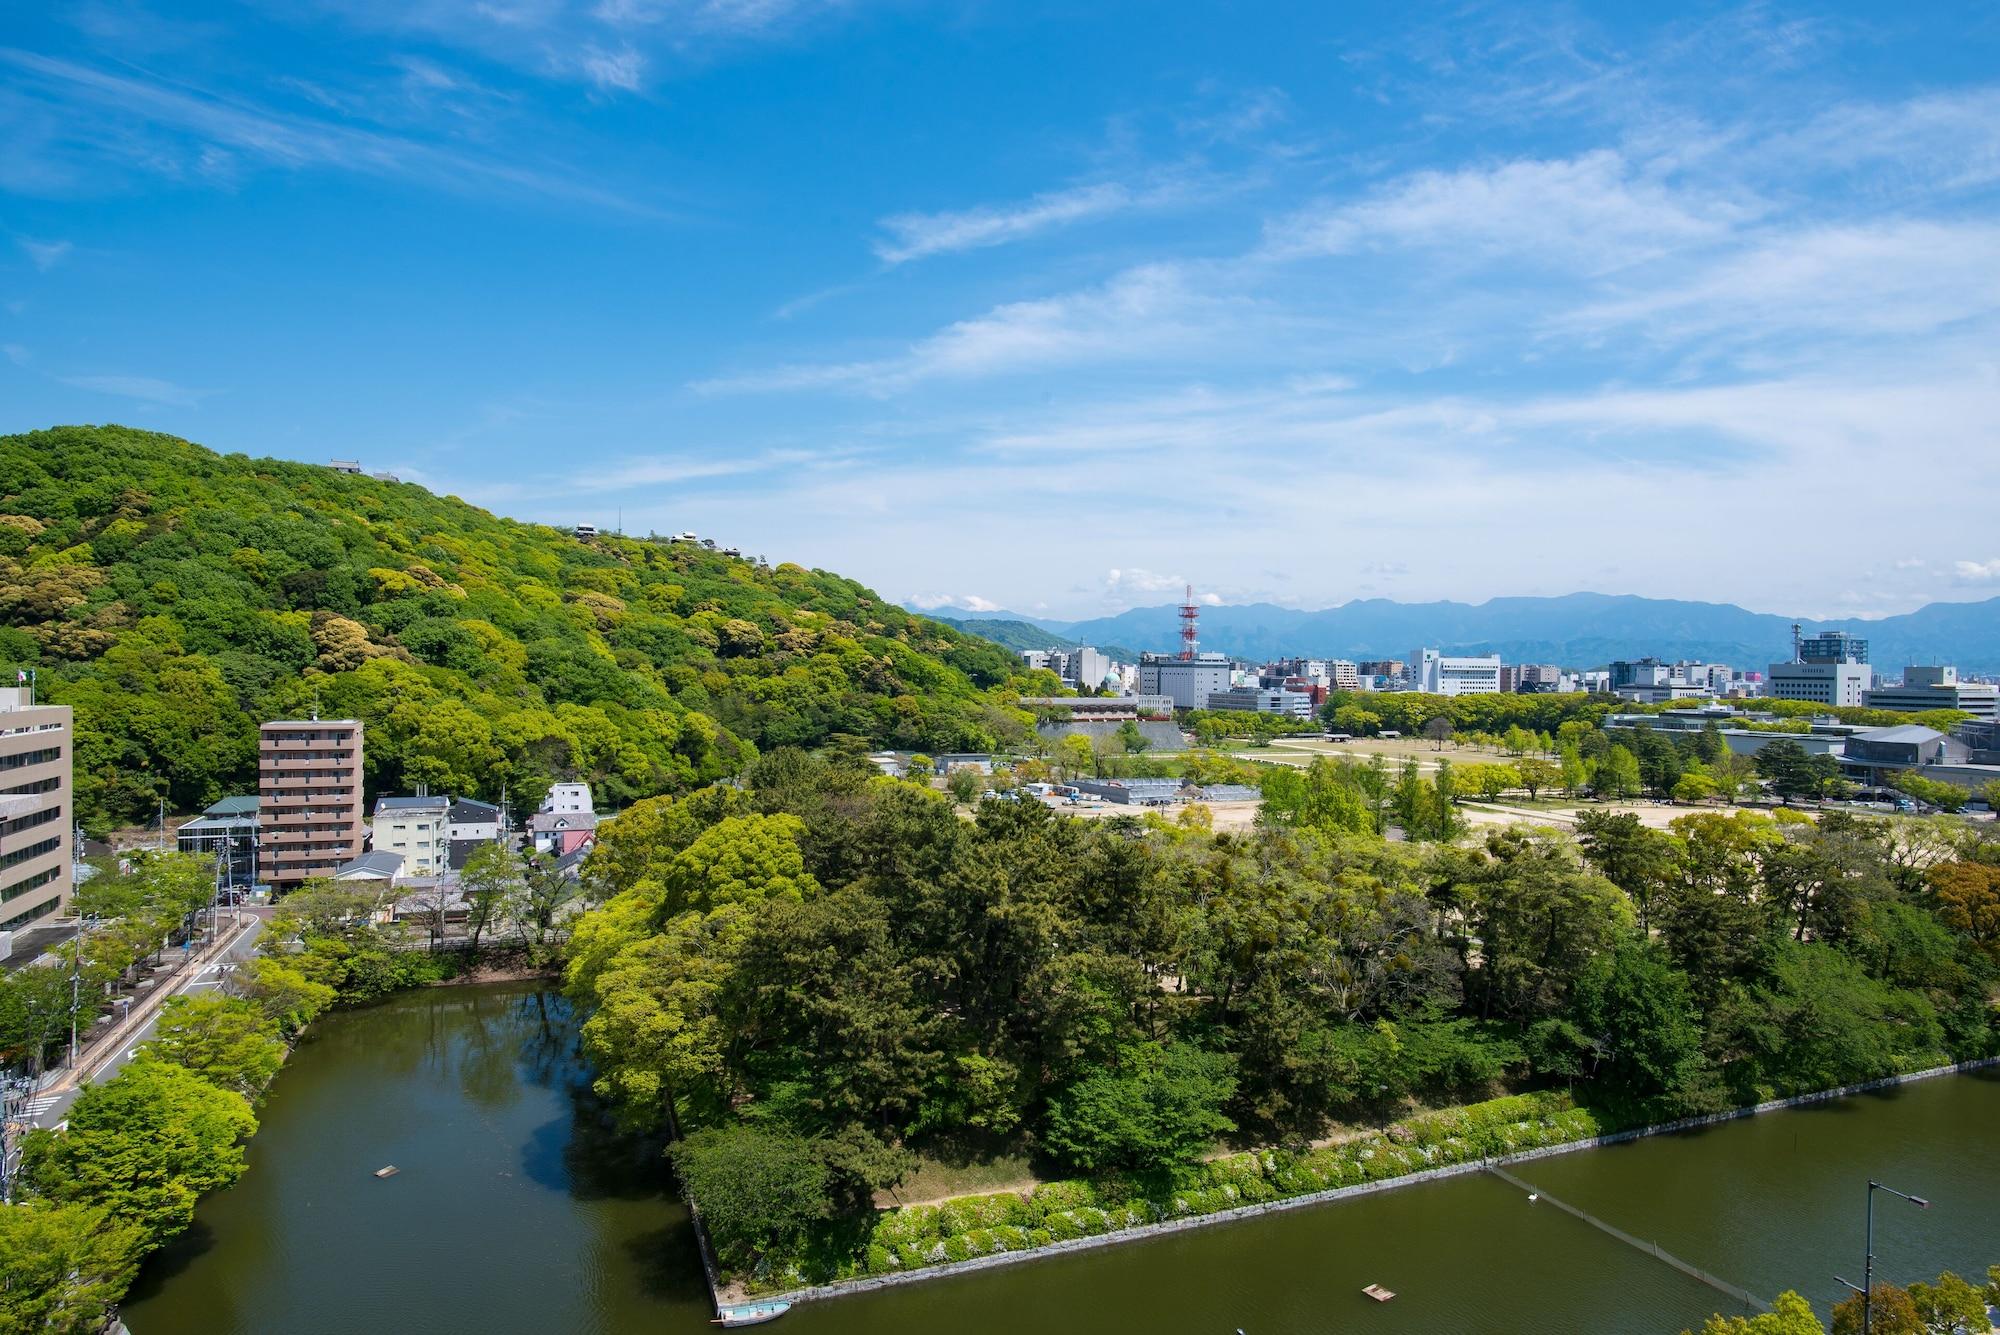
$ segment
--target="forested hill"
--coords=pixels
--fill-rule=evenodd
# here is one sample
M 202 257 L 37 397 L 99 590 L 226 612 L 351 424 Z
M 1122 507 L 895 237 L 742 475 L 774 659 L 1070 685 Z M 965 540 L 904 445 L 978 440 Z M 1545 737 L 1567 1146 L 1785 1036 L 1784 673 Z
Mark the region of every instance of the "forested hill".
M 308 713 L 365 719 L 370 794 L 426 783 L 436 790 L 533 801 L 558 777 L 589 780 L 614 804 L 712 781 L 776 744 L 890 745 L 934 751 L 986 749 L 1026 728 L 1026 717 L 1006 707 L 1016 665 L 1004 649 L 908 612 L 850 580 L 784 563 L 770 570 L 693 547 L 611 537 L 584 542 L 548 527 L 513 522 L 418 486 L 338 473 L 321 466 L 219 454 L 170 436 L 105 425 L 0 437 L 0 666 L 37 668 L 42 699 L 77 709 L 79 806 L 88 825 L 150 818 L 160 797 L 181 811 L 254 786 L 257 721 Z

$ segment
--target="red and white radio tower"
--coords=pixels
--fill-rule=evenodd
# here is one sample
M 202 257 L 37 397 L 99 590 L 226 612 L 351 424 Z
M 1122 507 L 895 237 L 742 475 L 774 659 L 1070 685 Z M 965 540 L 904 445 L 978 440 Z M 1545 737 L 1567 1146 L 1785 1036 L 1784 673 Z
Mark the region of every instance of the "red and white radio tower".
M 1178 656 L 1181 661 L 1192 661 L 1196 656 L 1199 607 L 1195 602 L 1191 584 L 1186 587 L 1186 601 L 1180 606 L 1179 615 L 1181 626 L 1180 636 L 1182 646 Z

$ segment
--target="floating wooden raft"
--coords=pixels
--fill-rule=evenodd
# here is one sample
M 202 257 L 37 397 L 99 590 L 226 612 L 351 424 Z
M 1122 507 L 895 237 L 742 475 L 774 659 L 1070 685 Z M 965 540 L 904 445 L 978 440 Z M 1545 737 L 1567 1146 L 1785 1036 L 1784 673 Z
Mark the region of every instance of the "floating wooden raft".
M 1378 1284 L 1370 1283 L 1362 1291 L 1365 1295 L 1378 1302 L 1388 1302 L 1396 1296 L 1394 1292 Z
M 394 1165 L 389 1165 L 376 1170 L 373 1175 L 378 1178 L 386 1178 L 394 1175 L 400 1170 Z

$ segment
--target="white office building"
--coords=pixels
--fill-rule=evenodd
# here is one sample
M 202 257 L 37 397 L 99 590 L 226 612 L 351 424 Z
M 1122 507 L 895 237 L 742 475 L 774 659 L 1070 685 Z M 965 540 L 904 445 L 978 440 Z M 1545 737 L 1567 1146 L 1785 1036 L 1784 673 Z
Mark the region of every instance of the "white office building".
M 1281 715 L 1294 718 L 1311 718 L 1314 711 L 1313 697 L 1306 692 L 1250 686 L 1239 686 L 1210 695 L 1206 706 L 1212 710 L 1255 712 Z
M 1902 712 L 1919 712 L 1940 708 L 1962 710 L 1981 720 L 2000 719 L 2000 686 L 1960 681 L 1955 666 L 1910 666 L 1905 669 L 1901 686 L 1878 686 L 1863 693 L 1867 707 Z
M 1873 679 L 1869 664 L 1849 662 L 1811 662 L 1807 663 L 1775 663 L 1770 666 L 1766 694 L 1772 700 L 1796 700 L 1836 706 L 1862 706 Z
M 1461 657 L 1447 656 L 1434 649 L 1414 650 L 1409 659 L 1411 690 L 1422 693 L 1449 696 L 1500 693 L 1501 661 L 1500 656 Z
M 1205 709 L 1212 695 L 1230 690 L 1232 683 L 1232 664 L 1226 655 L 1202 652 L 1190 660 L 1150 654 L 1143 656 L 1139 666 L 1137 692 L 1142 695 L 1170 696 L 1176 709 Z

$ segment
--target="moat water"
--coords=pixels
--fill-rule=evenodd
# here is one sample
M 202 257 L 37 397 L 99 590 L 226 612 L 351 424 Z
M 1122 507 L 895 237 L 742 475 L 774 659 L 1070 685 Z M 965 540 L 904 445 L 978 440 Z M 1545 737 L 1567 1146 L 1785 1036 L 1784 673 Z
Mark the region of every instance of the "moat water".
M 322 1019 L 271 1089 L 241 1183 L 203 1202 L 192 1231 L 149 1263 L 122 1313 L 134 1335 L 694 1335 L 711 1317 L 686 1213 L 673 1196 L 659 1148 L 610 1133 L 591 1099 L 571 1012 L 559 996 L 530 986 L 433 989 Z M 1730 1305 L 1721 1293 L 1483 1174 L 1025 1265 L 803 1306 L 772 1328 L 802 1335 L 1019 1335 L 1074 1331 L 1100 1335 L 1290 1335 L 1301 1332 L 1626 1332 L 1671 1335 Z M 1824 1313 L 1862 1266 L 1864 1185 L 1871 1176 L 1935 1202 L 1926 1212 L 1885 1197 L 1877 1205 L 1877 1276 L 1905 1282 L 1951 1267 L 1972 1278 L 2000 1259 L 2000 1074 L 1983 1071 L 1514 1168 L 1532 1184 L 1761 1296 L 1798 1288 Z M 1377 1305 L 1359 1292 L 1369 1282 L 1397 1291 L 1395 1301 Z

